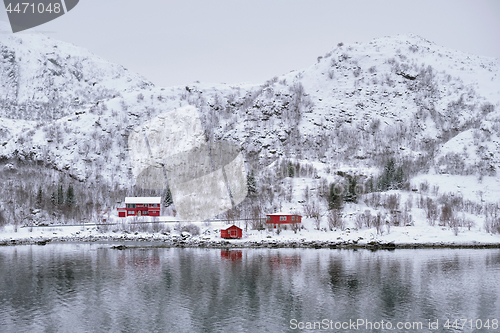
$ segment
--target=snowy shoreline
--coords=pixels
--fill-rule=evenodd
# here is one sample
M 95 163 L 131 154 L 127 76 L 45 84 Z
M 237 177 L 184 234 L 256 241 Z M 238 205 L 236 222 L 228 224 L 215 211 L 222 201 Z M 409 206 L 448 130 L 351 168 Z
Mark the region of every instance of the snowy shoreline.
M 283 242 L 263 241 L 259 242 L 251 241 L 236 242 L 228 241 L 171 240 L 159 241 L 158 239 L 150 240 L 142 238 L 138 239 L 116 237 L 112 238 L 106 237 L 93 237 L 91 238 L 51 239 L 40 238 L 36 239 L 30 239 L 4 240 L 0 241 L 0 246 L 10 246 L 33 245 L 43 246 L 52 243 L 56 244 L 67 243 L 98 243 L 112 246 L 109 248 L 121 250 L 135 248 L 202 248 L 225 249 L 242 249 L 265 248 L 295 248 L 332 249 L 356 249 L 379 250 L 412 249 L 442 249 L 446 248 L 451 249 L 483 249 L 500 248 L 500 243 L 453 243 L 406 243 L 402 244 L 378 242 L 361 243 L 347 242 L 336 242 L 312 241 L 303 243 L 293 242 Z M 144 243 L 144 246 L 138 244 L 137 242 Z M 133 243 L 133 245 L 127 244 L 128 243 Z
M 0 246 L 33 245 L 44 245 L 52 243 L 100 243 L 112 246 L 111 248 L 122 249 L 138 247 L 178 247 L 234 249 L 253 248 L 303 248 L 358 249 L 367 249 L 371 250 L 386 249 L 439 248 L 500 248 L 500 235 L 484 234 L 478 235 L 473 232 L 464 232 L 458 236 L 452 235 L 450 230 L 442 230 L 443 234 L 440 240 L 421 237 L 415 231 L 410 238 L 404 237 L 406 228 L 396 229 L 388 235 L 375 235 L 372 230 L 356 230 L 344 232 L 336 231 L 331 232 L 317 231 L 293 233 L 292 231 L 283 231 L 279 234 L 268 231 L 258 231 L 252 230 L 246 233 L 242 239 L 224 239 L 219 236 L 218 229 L 207 228 L 200 235 L 192 236 L 188 233 L 178 234 L 174 232 L 170 233 L 130 232 L 111 232 L 101 233 L 94 227 L 83 229 L 79 225 L 74 227 L 60 228 L 55 227 L 48 230 L 30 230 L 26 228 L 21 228 L 17 231 L 11 230 L 0 232 Z M 434 234 L 433 238 L 437 238 Z

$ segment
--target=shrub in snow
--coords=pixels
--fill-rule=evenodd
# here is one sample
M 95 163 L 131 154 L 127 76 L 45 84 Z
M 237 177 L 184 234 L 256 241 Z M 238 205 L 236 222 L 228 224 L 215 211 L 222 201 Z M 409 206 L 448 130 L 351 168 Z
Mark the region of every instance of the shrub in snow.
M 399 210 L 400 202 L 400 195 L 398 194 L 391 194 L 386 197 L 383 204 L 384 208 L 385 208 L 392 212 L 395 211 Z
M 450 204 L 449 203 L 445 203 L 441 208 L 440 222 L 440 226 L 444 226 L 453 224 L 452 221 L 454 218 L 452 209 Z
M 104 224 L 96 224 L 96 227 L 99 232 L 103 233 L 107 233 L 110 229 L 110 225 L 106 223 L 102 223 Z
M 310 203 L 305 203 L 304 206 L 304 213 L 307 217 L 315 219 L 314 220 L 314 222 L 316 227 L 319 231 L 319 226 L 321 221 L 320 206 L 316 204 L 315 200 Z
M 140 223 L 139 225 L 138 223 L 139 229 L 138 227 L 139 231 L 144 232 L 150 232 L 151 226 L 151 224 L 149 223 Z
M 434 226 L 438 216 L 438 211 L 437 206 L 433 201 L 431 198 L 426 198 L 426 199 L 423 206 L 429 225 Z
M 500 217 L 492 216 L 487 216 L 484 221 L 484 227 L 486 232 L 491 233 L 496 233 L 500 234 Z
M 395 226 L 412 226 L 413 224 L 412 216 L 407 212 L 409 211 L 405 211 L 401 212 L 395 212 L 391 217 L 391 224 Z
M 426 181 L 422 182 L 424 183 L 420 183 L 419 188 L 420 186 L 420 191 L 423 193 L 427 193 L 427 192 L 429 188 L 429 183 Z
M 343 231 L 345 228 L 345 222 L 342 217 L 342 215 L 340 211 L 336 209 L 334 209 L 329 211 L 327 218 L 330 231 L 332 231 L 335 229 L 339 229 Z
M 197 225 L 191 224 L 186 224 L 188 225 L 183 225 L 180 230 L 182 232 L 180 233 L 186 232 L 194 236 L 199 235 L 200 233 L 200 229 Z

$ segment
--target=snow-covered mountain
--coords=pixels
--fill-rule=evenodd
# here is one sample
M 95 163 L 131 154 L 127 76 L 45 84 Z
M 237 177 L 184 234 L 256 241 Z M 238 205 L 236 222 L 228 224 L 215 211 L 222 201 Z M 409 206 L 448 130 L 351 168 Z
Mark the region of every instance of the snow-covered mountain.
M 380 174 L 388 159 L 394 158 L 410 181 L 416 176 L 447 174 L 461 176 L 496 177 L 500 162 L 500 63 L 498 59 L 476 56 L 438 46 L 418 36 L 410 35 L 380 38 L 366 44 L 339 45 L 309 68 L 272 78 L 261 85 L 208 85 L 196 82 L 188 86 L 164 88 L 154 86 L 143 78 L 77 47 L 51 39 L 40 34 L 1 34 L 0 39 L 0 118 L 0 159 L 11 171 L 20 161 L 36 163 L 36 168 L 58 171 L 51 179 L 68 175 L 82 184 L 105 184 L 113 189 L 132 190 L 134 185 L 126 142 L 132 129 L 159 114 L 186 105 L 195 105 L 200 111 L 205 130 L 209 139 L 233 141 L 242 147 L 249 169 L 254 171 L 259 186 L 275 192 L 279 200 L 270 200 L 265 206 L 287 201 L 290 209 L 300 209 L 304 191 L 315 187 L 319 198 L 324 196 L 329 183 L 346 181 L 346 175 L 357 177 L 363 182 Z M 279 173 L 288 164 L 294 166 L 296 180 L 286 182 Z
M 428 153 L 463 131 L 473 129 L 480 131 L 493 126 L 498 116 L 498 104 L 500 100 L 499 60 L 468 55 L 437 46 L 419 37 L 410 35 L 384 38 L 362 45 L 358 44 L 338 47 L 323 57 L 318 57 L 318 62 L 310 68 L 275 78 L 235 102 L 223 101 L 218 108 L 234 110 L 231 102 L 245 111 L 244 123 L 239 115 L 217 132 L 219 136 L 235 136 L 241 141 L 246 141 L 248 149 L 262 157 L 281 156 L 312 159 L 327 163 L 344 160 L 352 166 L 365 163 L 359 162 L 368 159 L 388 153 L 412 157 Z M 259 133 L 256 137 L 248 134 L 253 131 Z
M 1 84 L 0 97 L 0 117 L 15 119 L 49 121 L 58 119 L 69 114 L 71 109 L 88 108 L 88 103 L 94 103 L 99 100 L 110 98 L 120 92 L 152 86 L 150 82 L 138 75 L 130 72 L 122 66 L 108 62 L 81 48 L 54 40 L 38 33 L 25 34 L 9 34 L 11 28 L 4 22 L 0 22 L 0 31 L 2 35 L 0 42 L 0 80 Z

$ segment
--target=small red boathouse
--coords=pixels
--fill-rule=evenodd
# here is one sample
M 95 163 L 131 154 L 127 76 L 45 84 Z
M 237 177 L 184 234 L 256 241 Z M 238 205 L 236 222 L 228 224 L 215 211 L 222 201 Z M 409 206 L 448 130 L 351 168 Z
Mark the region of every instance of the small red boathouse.
M 242 229 L 234 225 L 233 225 L 228 228 L 224 230 L 225 229 L 221 229 L 221 237 L 224 238 L 242 238 Z

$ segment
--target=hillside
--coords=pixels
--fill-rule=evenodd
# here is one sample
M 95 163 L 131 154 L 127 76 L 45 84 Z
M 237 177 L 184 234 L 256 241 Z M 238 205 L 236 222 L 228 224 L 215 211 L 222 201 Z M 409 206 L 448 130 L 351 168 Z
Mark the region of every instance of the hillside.
M 17 196 L 27 195 L 31 198 L 16 206 L 5 197 L 0 200 L 4 215 L 12 219 L 16 212 L 33 206 L 38 187 L 44 187 L 43 211 L 55 213 L 57 220 L 66 216 L 50 204 L 50 194 L 57 190 L 58 184 L 74 184 L 79 195 L 76 201 L 87 208 L 76 217 L 112 208 L 127 194 L 163 194 L 145 191 L 134 186 L 128 151 L 128 136 L 133 129 L 157 115 L 187 105 L 195 105 L 199 110 L 207 138 L 213 141 L 226 140 L 238 144 L 245 155 L 248 173 L 254 173 L 257 192 L 225 217 L 260 215 L 267 211 L 292 210 L 303 212 L 318 229 L 327 226 L 332 206 L 331 184 L 340 188 L 344 199 L 350 185 L 357 190 L 356 196 L 344 200 L 342 217 L 351 223 L 366 210 L 382 214 L 389 224 L 403 213 L 402 202 L 391 208 L 386 203 L 390 195 L 402 196 L 408 203 L 412 194 L 416 195 L 406 213 L 427 223 L 429 207 L 436 205 L 437 220 L 447 204 L 448 192 L 461 196 L 461 204 L 454 203 L 454 213 L 467 213 L 479 228 L 488 216 L 486 205 L 497 202 L 497 171 L 500 166 L 500 60 L 467 54 L 438 46 L 418 36 L 410 35 L 381 38 L 366 44 L 339 45 L 309 68 L 273 78 L 261 85 L 206 85 L 198 82 L 188 86 L 167 88 L 155 87 L 139 76 L 77 47 L 53 40 L 40 34 L 3 34 L 0 38 L 0 47 L 3 57 L 0 63 L 0 155 L 4 192 Z M 395 170 L 386 172 L 391 178 L 399 168 L 398 182 L 381 182 L 390 160 Z M 484 208 L 473 214 L 474 204 Z M 465 199 L 474 203 L 464 208 Z M 381 195 L 376 204 L 374 194 Z
M 0 117 L 12 119 L 52 121 L 68 115 L 79 109 L 87 109 L 90 103 L 94 103 L 99 100 L 110 98 L 120 92 L 153 86 L 152 84 L 140 76 L 127 70 L 123 67 L 100 58 L 83 49 L 70 44 L 57 41 L 38 33 L 8 34 L 12 30 L 6 22 L 0 22 L 0 31 L 2 35 L 0 42 L 0 80 L 2 87 L 0 94 Z

